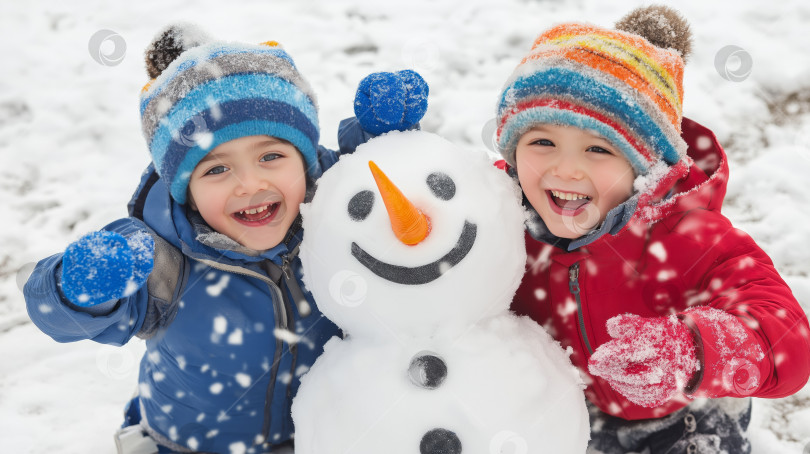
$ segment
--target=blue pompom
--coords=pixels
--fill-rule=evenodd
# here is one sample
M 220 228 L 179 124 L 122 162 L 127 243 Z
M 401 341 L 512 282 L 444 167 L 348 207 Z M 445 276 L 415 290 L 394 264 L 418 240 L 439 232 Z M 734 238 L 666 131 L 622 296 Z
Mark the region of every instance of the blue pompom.
M 429 87 L 422 77 L 416 72 L 412 70 L 404 70 L 396 73 L 404 82 L 407 92 L 404 123 L 409 127 L 418 123 L 424 115 L 427 109 L 428 101 Z
M 356 117 L 365 131 L 376 135 L 395 130 L 405 130 L 417 124 L 426 111 L 428 89 L 427 85 L 418 73 L 410 70 L 404 70 L 396 73 L 384 72 L 370 74 L 360 82 L 356 95 L 354 107 Z
M 146 233 L 137 233 L 129 240 L 117 233 L 105 231 L 89 233 L 67 247 L 62 259 L 62 292 L 73 304 L 84 307 L 91 306 L 122 297 L 141 287 L 150 273 L 153 266 L 154 240 Z

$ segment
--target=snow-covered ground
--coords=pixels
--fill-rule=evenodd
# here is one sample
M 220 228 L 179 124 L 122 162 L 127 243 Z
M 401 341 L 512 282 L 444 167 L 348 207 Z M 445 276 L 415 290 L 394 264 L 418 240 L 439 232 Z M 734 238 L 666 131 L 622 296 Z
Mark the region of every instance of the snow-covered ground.
M 71 2 L 28 0 L 0 2 L 0 56 L 0 212 L 4 213 L 0 237 L 0 453 L 114 453 L 111 434 L 120 422 L 121 407 L 136 386 L 137 363 L 144 346 L 136 342 L 121 349 L 85 342 L 63 346 L 48 339 L 29 322 L 20 290 L 25 269 L 82 235 L 126 214 L 125 206 L 148 159 L 138 116 L 138 92 L 147 80 L 141 52 L 162 25 L 181 20 L 197 22 L 220 39 L 254 42 L 281 41 L 319 95 L 323 144 L 335 147 L 338 120 L 351 115 L 355 84 L 369 72 L 410 67 L 419 70 L 431 86 L 430 107 L 422 126 L 466 147 L 490 148 L 495 100 L 503 82 L 541 30 L 558 21 L 581 20 L 608 26 L 641 1 L 556 0 L 491 0 L 379 2 L 369 0 L 276 2 L 148 0 L 132 1 L 86 0 Z M 779 2 L 683 0 L 676 5 L 693 24 L 694 51 L 685 73 L 685 115 L 713 128 L 731 156 L 731 178 L 724 212 L 736 225 L 751 234 L 770 255 L 805 309 L 810 309 L 810 193 L 805 189 L 810 171 L 810 62 L 803 30 L 810 19 L 810 4 L 803 0 L 783 0 Z M 810 386 L 791 398 L 756 401 L 751 431 L 755 454 L 810 453 Z

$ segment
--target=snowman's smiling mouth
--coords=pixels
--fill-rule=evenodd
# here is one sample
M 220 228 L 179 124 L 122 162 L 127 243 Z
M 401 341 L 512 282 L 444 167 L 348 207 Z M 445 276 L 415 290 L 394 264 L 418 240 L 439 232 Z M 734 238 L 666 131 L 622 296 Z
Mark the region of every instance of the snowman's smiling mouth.
M 437 279 L 445 272 L 463 260 L 471 249 L 475 241 L 477 230 L 477 226 L 466 220 L 462 232 L 455 246 L 449 252 L 439 259 L 428 264 L 415 267 L 408 267 L 386 263 L 372 256 L 361 248 L 357 243 L 352 242 L 352 255 L 363 265 L 379 277 L 395 283 L 409 285 L 419 285 L 428 283 Z

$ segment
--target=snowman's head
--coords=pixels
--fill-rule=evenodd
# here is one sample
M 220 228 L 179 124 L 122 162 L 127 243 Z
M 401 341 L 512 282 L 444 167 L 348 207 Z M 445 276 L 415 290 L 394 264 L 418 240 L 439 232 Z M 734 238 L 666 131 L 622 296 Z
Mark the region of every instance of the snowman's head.
M 435 135 L 419 131 L 389 133 L 360 146 L 354 154 L 344 156 L 318 181 L 316 193 L 311 203 L 302 207 L 304 236 L 301 252 L 305 282 L 322 312 L 348 333 L 355 336 L 425 336 L 439 328 L 456 327 L 463 329 L 481 319 L 507 310 L 522 276 L 525 264 L 523 225 L 524 215 L 518 188 L 504 172 L 495 168 L 485 155 L 466 151 Z

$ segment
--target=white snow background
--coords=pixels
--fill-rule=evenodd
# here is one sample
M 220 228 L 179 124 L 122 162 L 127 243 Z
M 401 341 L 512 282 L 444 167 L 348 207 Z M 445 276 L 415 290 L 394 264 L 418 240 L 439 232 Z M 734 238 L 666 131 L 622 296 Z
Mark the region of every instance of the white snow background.
M 430 84 L 430 108 L 421 126 L 461 145 L 487 151 L 491 146 L 495 101 L 503 82 L 540 32 L 554 23 L 579 19 L 608 27 L 640 2 L 584 0 L 561 1 L 482 0 L 385 2 L 308 0 L 299 2 L 142 0 L 136 1 L 85 0 L 75 2 L 3 0 L 0 4 L 0 210 L 3 218 L 0 228 L 0 453 L 113 453 L 112 433 L 121 422 L 121 409 L 135 388 L 142 343 L 136 341 L 121 349 L 92 343 L 57 344 L 30 324 L 20 289 L 31 263 L 63 249 L 78 237 L 126 214 L 125 206 L 149 158 L 140 130 L 137 95 L 147 80 L 142 56 L 144 48 L 163 25 L 180 20 L 196 22 L 219 39 L 257 43 L 273 39 L 282 43 L 319 96 L 322 144 L 335 147 L 338 120 L 350 116 L 356 83 L 368 72 L 416 68 Z M 810 164 L 810 63 L 805 32 L 810 18 L 810 4 L 804 0 L 783 0 L 778 2 L 685 0 L 676 4 L 692 25 L 695 49 L 685 71 L 685 115 L 713 129 L 730 155 L 731 176 L 724 213 L 765 248 L 805 309 L 810 308 L 810 196 L 807 187 Z M 810 453 L 810 386 L 794 396 L 775 400 L 756 400 L 750 434 L 756 454 Z

